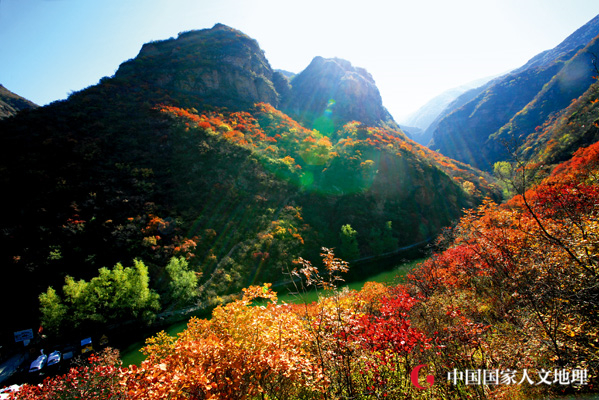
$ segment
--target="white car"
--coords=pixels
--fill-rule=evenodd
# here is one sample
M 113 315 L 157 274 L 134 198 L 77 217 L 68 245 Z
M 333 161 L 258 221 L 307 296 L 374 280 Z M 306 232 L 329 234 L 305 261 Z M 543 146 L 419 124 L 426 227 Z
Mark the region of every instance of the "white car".
M 54 351 L 48 356 L 47 365 L 47 366 L 51 366 L 57 364 L 61 361 L 61 352 L 57 350 L 55 351 Z
M 47 355 L 40 355 L 38 358 L 31 363 L 29 371 L 31 373 L 40 371 L 46 364 L 48 357 Z

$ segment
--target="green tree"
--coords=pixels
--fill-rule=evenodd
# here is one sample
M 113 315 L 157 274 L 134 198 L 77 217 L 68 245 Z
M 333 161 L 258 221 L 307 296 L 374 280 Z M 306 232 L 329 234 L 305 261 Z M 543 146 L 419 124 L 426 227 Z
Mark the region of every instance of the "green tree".
M 382 241 L 383 241 L 385 251 L 392 251 L 396 249 L 398 244 L 398 239 L 393 236 L 392 221 L 387 221 L 384 228 Z
M 497 179 L 500 185 L 501 185 L 503 197 L 506 199 L 513 197 L 517 193 L 521 192 L 520 184 L 514 180 L 515 173 L 513 165 L 511 163 L 504 161 L 499 161 L 494 164 L 494 175 Z
M 134 267 L 127 272 L 131 287 L 128 293 L 128 299 L 130 299 L 132 317 L 137 318 L 141 317 L 145 320 L 152 319 L 160 308 L 159 295 L 150 289 L 148 269 L 141 260 L 134 260 Z
M 88 282 L 81 280 L 76 281 L 72 276 L 65 276 L 65 285 L 63 286 L 64 302 L 68 310 L 66 320 L 72 327 L 76 328 L 80 326 L 81 321 L 89 320 L 95 306 L 87 298 L 88 288 Z
M 60 331 L 62 323 L 67 312 L 67 307 L 62 302 L 60 297 L 52 287 L 48 287 L 47 291 L 39 295 L 41 318 L 42 326 L 52 334 L 56 334 Z
M 170 280 L 169 285 L 169 296 L 171 301 L 176 304 L 183 304 L 187 302 L 197 295 L 198 278 L 195 272 L 190 270 L 187 260 L 181 256 L 180 258 L 172 257 L 166 268 Z
M 141 260 L 134 260 L 134 268 L 125 268 L 118 262 L 113 269 L 101 268 L 97 277 L 92 278 L 86 289 L 86 300 L 94 311 L 89 317 L 93 320 L 101 322 L 124 320 L 130 318 L 151 318 L 153 311 L 159 310 L 158 295 L 149 288 L 149 282 L 148 269 Z
M 83 325 L 93 323 L 112 323 L 132 319 L 139 319 L 150 320 L 159 308 L 159 296 L 149 288 L 149 282 L 148 269 L 141 260 L 135 260 L 133 267 L 125 268 L 118 262 L 113 269 L 101 268 L 98 275 L 88 282 L 84 280 L 76 280 L 70 276 L 66 276 L 63 291 L 63 301 L 53 288 L 49 287 L 47 291 L 39 296 L 41 317 L 43 326 L 48 328 L 52 333 L 57 334 L 63 327 L 77 328 Z
M 340 238 L 341 243 L 340 248 L 340 252 L 343 259 L 348 260 L 354 260 L 359 258 L 360 254 L 358 244 L 357 235 L 357 231 L 352 228 L 350 224 L 346 224 L 341 227 Z
M 382 231 L 377 228 L 373 228 L 370 235 L 371 237 L 371 247 L 374 254 L 380 254 L 392 251 L 397 248 L 397 239 L 393 236 L 392 225 L 392 221 L 387 221 L 384 226 Z

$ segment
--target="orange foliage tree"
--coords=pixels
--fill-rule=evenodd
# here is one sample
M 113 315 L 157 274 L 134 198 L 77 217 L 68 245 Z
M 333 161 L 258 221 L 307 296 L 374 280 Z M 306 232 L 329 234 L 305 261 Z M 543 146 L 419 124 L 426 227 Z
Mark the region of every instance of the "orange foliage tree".
M 589 148 L 579 150 L 570 161 L 561 165 L 544 181 L 502 205 L 487 201 L 477 209 L 467 212 L 455 229 L 443 238 L 445 250 L 437 253 L 409 275 L 409 281 L 415 291 L 425 296 L 425 300 L 415 307 L 420 325 L 426 332 L 435 331 L 443 345 L 442 358 L 449 367 L 478 369 L 509 368 L 536 370 L 562 368 L 567 371 L 585 369 L 591 385 L 559 387 L 561 391 L 590 389 L 595 385 L 599 371 L 599 324 L 597 318 L 599 307 L 598 253 L 599 237 L 599 189 L 596 178 L 599 158 L 599 144 Z M 531 387 L 519 386 L 510 390 L 534 391 Z

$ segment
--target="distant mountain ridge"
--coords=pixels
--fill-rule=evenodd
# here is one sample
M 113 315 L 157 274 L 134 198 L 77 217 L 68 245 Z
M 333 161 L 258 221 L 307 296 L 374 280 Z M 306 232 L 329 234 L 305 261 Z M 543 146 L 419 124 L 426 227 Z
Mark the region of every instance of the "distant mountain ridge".
M 423 145 L 427 145 L 432 137 L 432 132 L 428 133 L 430 125 L 434 123 L 438 118 L 458 97 L 467 92 L 481 87 L 498 76 L 492 76 L 479 79 L 448 90 L 434 97 L 416 111 L 403 119 L 399 125 L 418 128 L 423 132 L 414 138 L 417 142 Z
M 588 43 L 592 41 L 599 33 L 599 16 L 596 16 L 586 24 L 579 28 L 554 48 L 540 53 L 531 59 L 522 67 L 512 72 L 516 73 L 530 68 L 545 67 L 557 61 L 566 61 L 577 51 L 583 48 Z
M 456 98 L 439 113 L 424 132 L 423 136 L 428 140 L 426 145 L 428 146 L 432 145 L 433 135 L 439 124 L 444 118 L 471 101 L 486 90 L 493 84 L 493 80 L 479 87 L 468 90 Z
M 593 81 L 592 77 L 597 74 L 593 66 L 593 54 L 598 54 L 599 48 L 594 38 L 599 34 L 599 15 L 567 38 L 555 48 L 533 57 L 528 63 L 512 72 L 489 82 L 478 94 L 476 89 L 457 98 L 455 104 L 447 109 L 449 113 L 437 122 L 432 133 L 433 140 L 430 147 L 450 157 L 489 171 L 495 162 L 503 159 L 507 156 L 503 142 L 509 137 L 523 141 L 553 113 L 558 112 L 568 105 L 572 100 L 586 91 Z
M 527 137 L 525 142 L 517 149 L 523 158 L 530 161 L 534 167 L 540 170 L 550 170 L 552 166 L 570 159 L 575 152 L 581 148 L 589 146 L 599 141 L 599 80 L 591 85 L 587 91 L 563 110 L 547 119 L 542 126 L 535 128 L 535 132 Z
M 0 119 L 6 118 L 10 116 L 15 115 L 20 111 L 26 109 L 31 109 L 39 107 L 34 103 L 12 92 L 7 89 L 2 85 L 0 85 Z

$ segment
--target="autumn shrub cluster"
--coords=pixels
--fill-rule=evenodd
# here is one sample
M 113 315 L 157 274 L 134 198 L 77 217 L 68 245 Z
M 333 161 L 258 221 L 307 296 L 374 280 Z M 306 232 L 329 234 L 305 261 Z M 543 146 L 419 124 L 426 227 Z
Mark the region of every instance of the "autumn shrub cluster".
M 393 288 L 370 282 L 359 292 L 334 289 L 348 265 L 323 248 L 323 272 L 301 258 L 294 272 L 303 285 L 320 287 L 330 292 L 318 302 L 308 305 L 279 304 L 268 286 L 247 289 L 244 298 L 217 309 L 210 321 L 195 320 L 177 340 L 161 334 L 148 343 L 146 363 L 123 374 L 123 384 L 141 398 L 258 398 L 281 399 L 312 398 L 335 399 L 366 398 L 522 398 L 596 390 L 599 361 L 597 246 L 599 242 L 598 199 L 599 144 L 578 151 L 570 161 L 559 166 L 549 178 L 501 206 L 490 201 L 467 213 L 455 228 L 438 239 L 439 250 L 411 273 L 405 283 Z M 452 371 L 512 371 L 512 380 L 486 384 L 447 379 Z M 419 364 L 436 379 L 432 386 L 420 378 L 421 389 L 414 386 L 409 375 Z M 576 383 L 561 378 L 576 371 L 584 371 L 585 377 Z M 251 306 L 258 296 L 270 299 L 267 305 Z
M 485 388 L 483 395 L 510 396 L 531 396 L 544 391 L 566 392 L 596 391 L 599 368 L 599 295 L 598 262 L 599 225 L 598 217 L 599 183 L 598 178 L 599 144 L 578 150 L 571 160 L 560 165 L 544 181 L 501 205 L 488 201 L 475 210 L 469 211 L 451 233 L 441 238 L 444 251 L 435 254 L 409 276 L 409 282 L 425 299 L 415 307 L 413 318 L 424 332 L 437 331 L 436 342 L 443 344 L 441 357 L 449 369 L 516 370 L 521 373 L 526 370 L 537 376 L 536 383 Z M 588 379 L 585 385 L 560 385 L 556 371 L 584 371 Z M 538 385 L 543 371 L 555 371 L 550 384 Z
M 430 338 L 412 325 L 408 313 L 420 299 L 411 296 L 404 288 L 389 288 L 379 283 L 369 283 L 360 292 L 333 289 L 347 268 L 347 263 L 335 257 L 331 250 L 323 249 L 324 271 L 320 271 L 307 260 L 299 259 L 295 272 L 298 286 L 319 287 L 330 294 L 311 304 L 281 304 L 269 285 L 248 287 L 241 299 L 216 308 L 210 320 L 191 319 L 187 329 L 176 338 L 161 333 L 150 339 L 144 349 L 148 359 L 138 367 L 115 369 L 109 362 L 99 368 L 93 359 L 91 366 L 81 367 L 85 373 L 94 373 L 99 377 L 75 383 L 86 387 L 86 398 L 105 398 L 105 385 L 111 384 L 116 398 L 141 399 L 300 399 L 367 398 L 416 396 L 418 390 L 406 378 L 413 367 L 426 361 L 426 354 L 434 350 Z M 66 376 L 57 378 L 49 378 L 39 387 L 26 387 L 17 398 L 69 398 L 79 392 L 71 385 L 74 376 L 81 376 L 79 369 L 73 369 Z

